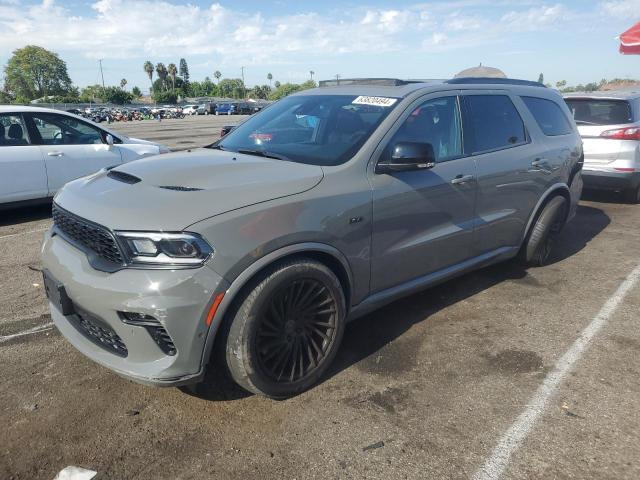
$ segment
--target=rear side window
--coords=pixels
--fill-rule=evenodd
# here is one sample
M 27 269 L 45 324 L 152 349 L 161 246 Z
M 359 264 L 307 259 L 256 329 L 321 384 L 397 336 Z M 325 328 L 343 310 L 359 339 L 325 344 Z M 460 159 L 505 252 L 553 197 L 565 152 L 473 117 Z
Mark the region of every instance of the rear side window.
M 27 129 L 26 129 L 21 116 L 16 114 L 0 114 L 0 146 L 22 146 L 30 144 L 27 134 Z
M 526 142 L 526 136 L 524 124 L 510 98 L 505 95 L 466 95 L 467 112 L 464 125 L 465 139 L 465 148 L 471 153 L 475 153 L 512 147 Z
M 622 100 L 590 99 L 577 99 L 569 98 L 565 100 L 572 114 L 577 125 L 612 125 L 633 123 L 633 118 L 629 102 Z
M 572 133 L 572 129 L 567 118 L 558 105 L 554 102 L 550 100 L 536 97 L 521 97 L 545 135 L 550 136 L 566 135 Z

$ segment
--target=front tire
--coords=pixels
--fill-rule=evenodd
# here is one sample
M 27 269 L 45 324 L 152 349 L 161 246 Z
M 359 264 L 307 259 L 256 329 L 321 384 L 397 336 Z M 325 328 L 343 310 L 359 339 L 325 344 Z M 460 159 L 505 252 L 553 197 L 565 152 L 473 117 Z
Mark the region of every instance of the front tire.
M 225 360 L 232 378 L 243 388 L 251 392 L 273 398 L 285 398 L 293 396 L 309 388 L 317 382 L 335 357 L 343 336 L 346 312 L 345 299 L 340 282 L 333 272 L 322 263 L 309 259 L 295 259 L 274 266 L 254 281 L 232 318 L 225 344 Z
M 547 263 L 551 253 L 555 238 L 561 229 L 566 216 L 567 200 L 562 196 L 556 196 L 547 202 L 540 213 L 537 217 L 526 238 L 520 252 L 520 257 L 522 262 L 529 266 L 538 267 L 543 266 Z

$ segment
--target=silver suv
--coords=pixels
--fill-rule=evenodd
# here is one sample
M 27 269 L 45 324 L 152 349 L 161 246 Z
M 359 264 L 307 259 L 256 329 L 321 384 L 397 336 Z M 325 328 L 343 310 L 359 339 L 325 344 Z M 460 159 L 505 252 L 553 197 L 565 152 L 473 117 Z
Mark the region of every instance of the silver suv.
M 565 99 L 573 115 L 584 143 L 584 183 L 586 188 L 615 190 L 622 191 L 627 201 L 631 203 L 640 203 L 640 92 L 611 91 L 585 94 L 576 93 L 566 95 Z
M 170 386 L 201 382 L 206 368 L 224 369 L 246 390 L 275 398 L 292 396 L 316 383 L 336 355 L 346 322 L 396 299 L 463 273 L 519 255 L 527 264 L 540 265 L 547 259 L 554 236 L 573 215 L 581 192 L 582 143 L 561 95 L 534 82 L 481 78 L 431 82 L 378 79 L 343 80 L 287 97 L 247 120 L 211 147 L 139 160 L 68 183 L 54 199 L 52 227 L 43 244 L 44 279 L 54 322 L 63 335 L 86 356 L 128 378 L 149 384 Z

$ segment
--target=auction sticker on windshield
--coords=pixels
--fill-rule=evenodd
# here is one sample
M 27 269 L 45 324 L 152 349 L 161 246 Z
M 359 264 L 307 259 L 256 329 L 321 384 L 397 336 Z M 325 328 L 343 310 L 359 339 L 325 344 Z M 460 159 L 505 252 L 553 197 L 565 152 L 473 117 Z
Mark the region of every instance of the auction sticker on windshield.
M 385 107 L 389 107 L 393 105 L 397 102 L 397 98 L 393 98 L 372 96 L 359 96 L 354 100 L 353 100 L 352 104 L 371 105 Z

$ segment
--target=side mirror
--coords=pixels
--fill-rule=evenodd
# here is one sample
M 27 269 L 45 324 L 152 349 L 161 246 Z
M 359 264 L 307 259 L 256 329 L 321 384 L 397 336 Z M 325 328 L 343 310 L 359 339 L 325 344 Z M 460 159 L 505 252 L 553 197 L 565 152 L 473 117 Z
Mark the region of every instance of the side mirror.
M 379 162 L 376 166 L 376 173 L 382 174 L 386 173 L 427 169 L 435 167 L 435 155 L 432 145 L 428 143 L 410 142 L 399 142 L 394 145 L 391 152 L 391 159 Z
M 106 143 L 110 148 L 113 147 L 114 143 L 114 139 L 112 135 L 111 134 L 107 134 L 105 138 Z

